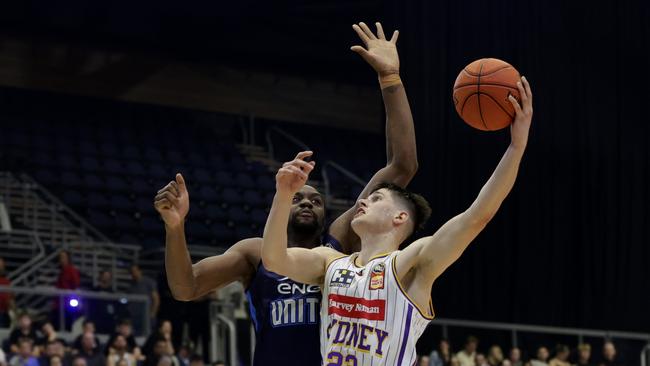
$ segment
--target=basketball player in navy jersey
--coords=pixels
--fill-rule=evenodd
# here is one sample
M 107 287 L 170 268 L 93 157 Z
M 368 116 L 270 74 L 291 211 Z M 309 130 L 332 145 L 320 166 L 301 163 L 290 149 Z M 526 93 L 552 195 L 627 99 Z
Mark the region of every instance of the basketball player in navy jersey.
M 447 222 L 435 234 L 417 240 L 401 251 L 397 249 L 429 216 L 431 209 L 424 198 L 392 184 L 379 184 L 369 196 L 358 201 L 351 227 L 361 240 L 361 251 L 346 256 L 331 248 L 288 248 L 285 225 L 291 211 L 291 200 L 304 184 L 315 165 L 314 161 L 304 161 L 313 154 L 309 151 L 299 153 L 293 161 L 285 163 L 276 176 L 276 192 L 263 234 L 262 259 L 267 269 L 300 282 L 320 286 L 323 298 L 321 302 L 321 354 L 324 366 L 378 366 L 413 365 L 417 360 L 415 344 L 434 315 L 430 297 L 433 283 L 452 263 L 456 261 L 474 238 L 481 232 L 496 213 L 513 186 L 527 144 L 532 115 L 532 94 L 528 82 L 523 78 L 517 84 L 521 97 L 521 106 L 513 96 L 508 96 L 517 114 L 510 129 L 511 142 L 497 167 L 470 207 Z
M 240 281 L 246 289 L 257 337 L 254 365 L 320 365 L 319 336 L 319 314 L 321 294 L 318 286 L 299 283 L 270 271 L 261 262 L 261 238 L 250 238 L 239 241 L 221 255 L 210 257 L 192 265 L 187 249 L 183 222 L 189 210 L 189 196 L 183 176 L 177 174 L 176 179 L 159 191 L 155 198 L 155 206 L 165 222 L 166 236 L 166 268 L 170 289 L 176 299 L 186 301 L 192 300 L 229 283 Z M 406 94 L 399 76 L 399 61 L 396 45 L 398 31 L 394 32 L 390 40 L 385 39 L 381 25 L 377 22 L 378 36 L 374 35 L 365 23 L 358 23 L 353 28 L 367 47 L 354 46 L 351 50 L 358 53 L 377 71 L 386 111 L 387 165 L 376 173 L 360 195 L 360 199 L 368 196 L 370 189 L 380 182 L 391 182 L 402 187 L 408 184 L 417 171 L 417 158 L 413 122 Z M 304 186 L 291 199 L 290 215 L 284 225 L 288 247 L 313 248 L 324 244 L 343 252 L 353 252 L 359 245 L 359 240 L 349 227 L 355 212 L 351 208 L 333 222 L 325 239 L 321 241 L 324 225 L 324 199 L 314 187 Z

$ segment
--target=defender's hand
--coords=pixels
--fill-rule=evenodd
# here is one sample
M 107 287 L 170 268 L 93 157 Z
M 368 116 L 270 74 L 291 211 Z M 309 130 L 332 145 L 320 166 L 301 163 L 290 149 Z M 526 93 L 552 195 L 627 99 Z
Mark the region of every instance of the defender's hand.
M 303 187 L 307 180 L 310 172 L 312 171 L 315 165 L 315 161 L 307 162 L 304 159 L 314 154 L 310 151 L 304 151 L 297 154 L 297 156 L 291 162 L 285 162 L 276 175 L 276 189 L 278 194 L 288 196 L 292 196 Z
M 530 86 L 526 78 L 523 76 L 517 84 L 521 99 L 522 107 L 512 95 L 508 97 L 516 112 L 515 119 L 510 128 L 511 130 L 511 144 L 516 147 L 521 148 L 525 148 L 527 143 L 529 131 L 533 115 L 532 98 L 533 98 Z
M 177 228 L 183 223 L 189 211 L 189 196 L 184 179 L 180 173 L 177 173 L 175 181 L 171 181 L 156 194 L 154 202 L 154 206 L 161 216 L 166 225 L 171 228 Z
M 381 25 L 378 21 L 376 24 L 377 30 L 377 35 L 374 34 L 365 23 L 353 24 L 353 28 L 363 42 L 366 48 L 358 45 L 351 47 L 351 50 L 361 55 L 373 68 L 380 76 L 386 76 L 392 74 L 399 74 L 399 59 L 396 47 L 396 43 L 399 35 L 399 31 L 395 30 L 390 40 L 386 39 Z

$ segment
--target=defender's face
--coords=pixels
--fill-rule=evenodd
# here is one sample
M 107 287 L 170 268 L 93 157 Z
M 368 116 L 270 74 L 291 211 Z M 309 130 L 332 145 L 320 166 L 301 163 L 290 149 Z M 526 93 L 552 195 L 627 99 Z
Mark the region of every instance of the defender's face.
M 360 199 L 357 203 L 355 214 L 351 224 L 356 233 L 358 230 L 372 232 L 383 232 L 391 230 L 394 224 L 395 218 L 399 215 L 401 211 L 397 206 L 395 201 L 389 191 L 385 189 L 381 189 L 372 193 L 368 198 Z
M 325 210 L 323 196 L 314 188 L 305 184 L 301 190 L 296 193 L 293 198 L 290 219 L 291 224 L 306 227 L 311 227 L 319 229 L 322 229 L 324 225 L 324 218 Z

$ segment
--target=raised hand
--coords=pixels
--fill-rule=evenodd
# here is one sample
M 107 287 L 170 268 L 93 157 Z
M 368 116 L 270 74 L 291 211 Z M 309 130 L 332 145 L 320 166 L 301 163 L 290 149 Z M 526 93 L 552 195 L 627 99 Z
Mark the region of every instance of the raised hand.
M 303 187 L 307 180 L 310 172 L 311 172 L 316 164 L 312 161 L 308 162 L 304 160 L 314 154 L 310 151 L 304 151 L 297 154 L 293 161 L 285 162 L 276 175 L 276 189 L 278 193 L 283 195 L 292 196 Z
M 525 148 L 528 139 L 528 135 L 533 113 L 532 101 L 533 97 L 530 86 L 526 78 L 524 76 L 517 84 L 519 91 L 522 104 L 521 106 L 514 97 L 510 94 L 509 99 L 515 110 L 516 114 L 515 119 L 511 126 L 511 143 L 517 147 Z
M 399 31 L 395 30 L 390 40 L 386 39 L 382 26 L 379 22 L 376 23 L 377 31 L 376 36 L 364 22 L 352 26 L 364 44 L 366 48 L 358 45 L 352 46 L 351 50 L 361 55 L 365 61 L 369 63 L 380 76 L 385 76 L 399 73 L 399 58 L 396 47 L 396 43 L 399 35 Z
M 175 176 L 175 181 L 170 181 L 167 185 L 157 192 L 154 202 L 154 206 L 161 216 L 166 225 L 171 228 L 176 228 L 182 224 L 189 211 L 189 196 L 184 179 L 180 173 Z

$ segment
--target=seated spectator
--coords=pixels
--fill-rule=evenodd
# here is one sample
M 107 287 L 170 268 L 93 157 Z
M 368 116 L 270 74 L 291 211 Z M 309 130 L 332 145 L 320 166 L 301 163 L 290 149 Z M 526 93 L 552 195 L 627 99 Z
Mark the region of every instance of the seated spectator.
M 156 366 L 160 364 L 161 359 L 165 358 L 169 358 L 171 365 L 169 366 L 180 366 L 180 364 L 176 357 L 174 357 L 173 352 L 173 347 L 171 350 L 169 347 L 169 342 L 161 336 L 162 335 L 157 334 L 151 352 L 146 354 L 146 358 L 143 366 Z
M 69 366 L 69 361 L 66 352 L 64 341 L 59 339 L 54 339 L 47 342 L 41 355 L 39 362 L 40 366 L 50 366 L 50 361 L 52 357 L 56 356 L 60 358 L 60 362 L 65 366 Z
M 521 352 L 519 348 L 515 347 L 510 350 L 509 359 L 510 362 L 512 366 L 523 366 L 523 362 L 521 358 Z
M 63 366 L 63 363 L 61 357 L 56 355 L 51 357 L 50 357 L 48 362 L 49 366 Z
M 461 366 L 475 366 L 476 350 L 478 346 L 478 339 L 473 336 L 469 336 L 467 339 L 463 350 L 457 353 L 455 356 L 458 360 Z
M 592 366 L 594 365 L 591 361 L 590 363 L 591 353 L 591 347 L 589 344 L 583 343 L 578 345 L 577 350 L 577 361 L 576 365 L 579 366 Z
M 7 366 L 7 362 L 6 357 L 4 350 L 3 351 L 1 347 L 0 349 L 0 366 Z
M 430 357 L 430 363 L 429 361 L 430 366 L 450 366 L 452 354 L 451 353 L 449 341 L 446 339 L 441 339 L 438 346 L 438 349 L 431 352 Z
M 484 354 L 480 353 L 477 353 L 475 359 L 475 365 L 478 366 L 489 366 L 489 365 L 486 358 Z
M 18 340 L 16 344 L 16 350 L 15 354 L 9 362 L 9 366 L 40 366 L 37 358 L 33 354 L 33 339 L 27 337 L 23 337 Z
M 120 334 L 118 334 L 113 337 L 112 342 L 109 343 L 108 348 L 108 355 L 107 359 L 106 366 L 136 366 L 136 359 L 132 353 L 128 352 L 128 346 L 127 342 L 126 337 Z
M 6 292 L 0 292 L 0 328 L 5 328 L 11 326 L 11 321 L 10 312 L 14 310 L 15 306 L 14 297 L 12 293 Z M 5 263 L 4 259 L 0 257 L 0 285 L 9 286 L 11 285 L 11 281 L 9 279 L 6 275 L 6 270 Z
M 10 348 L 11 353 L 19 353 L 19 348 L 18 341 L 22 338 L 26 338 L 31 340 L 30 348 L 34 353 L 35 356 L 38 356 L 38 350 L 33 348 L 37 341 L 37 335 L 35 331 L 32 326 L 32 320 L 28 313 L 22 313 L 18 319 L 17 328 L 13 330 L 10 334 L 9 338 Z
M 41 326 L 40 331 L 40 336 L 37 337 L 36 345 L 44 349 L 49 342 L 59 341 L 63 344 L 65 348 L 66 342 L 61 338 L 59 338 L 57 333 L 54 328 L 53 324 L 49 321 L 45 321 Z
M 142 353 L 140 348 L 137 344 L 135 338 L 133 334 L 133 329 L 131 325 L 131 321 L 128 319 L 121 319 L 116 328 L 116 333 L 109 340 L 109 345 L 112 341 L 117 335 L 122 335 L 125 339 L 127 343 L 127 351 L 132 354 L 137 360 L 141 360 Z
M 106 366 L 106 360 L 104 355 L 101 351 L 101 349 L 97 343 L 97 338 L 92 332 L 88 331 L 81 335 L 81 348 L 77 350 L 77 359 L 81 358 L 84 360 L 85 366 Z
M 549 366 L 570 366 L 570 363 L 568 362 L 568 358 L 570 354 L 570 351 L 567 345 L 558 344 L 556 347 L 556 353 L 554 358 L 549 362 Z
M 85 358 L 84 357 L 76 356 L 72 361 L 72 366 L 88 366 Z M 104 363 L 102 366 L 106 366 Z
M 602 361 L 600 362 L 600 366 L 619 366 L 624 365 L 622 361 L 619 360 L 615 346 L 612 341 L 606 341 L 603 345 L 602 357 Z
M 190 366 L 205 366 L 203 359 L 203 357 L 197 354 L 193 354 L 190 358 Z
M 191 353 L 190 348 L 187 344 L 183 344 L 179 349 L 177 355 L 176 355 L 179 361 L 180 365 L 181 366 L 190 366 L 191 358 Z M 144 350 L 143 348 L 143 352 L 145 352 Z
M 167 355 L 162 355 L 164 356 L 160 357 L 156 366 L 173 366 L 173 358 Z
M 536 358 L 530 360 L 530 366 L 548 366 L 548 364 L 549 352 L 547 348 L 543 346 L 540 346 L 537 350 L 536 354 Z
M 95 324 L 92 320 L 86 319 L 83 323 L 82 332 L 75 340 L 73 344 L 73 348 L 78 351 L 82 349 L 82 339 L 86 333 L 91 333 L 95 340 L 95 344 L 98 349 L 101 349 L 101 343 L 96 335 Z
M 167 353 L 171 355 L 175 354 L 174 349 L 172 342 L 172 326 L 170 321 L 166 320 L 161 320 L 156 331 L 149 336 L 146 341 L 143 347 L 142 351 L 144 355 L 148 355 L 152 352 L 154 345 L 159 339 L 164 339 L 167 343 Z
M 502 350 L 498 345 L 494 345 L 490 347 L 487 358 L 487 361 L 490 366 L 501 366 L 502 363 L 504 359 Z
M 425 355 L 422 355 L 418 356 L 418 366 L 428 366 L 430 361 L 430 360 L 429 356 Z

